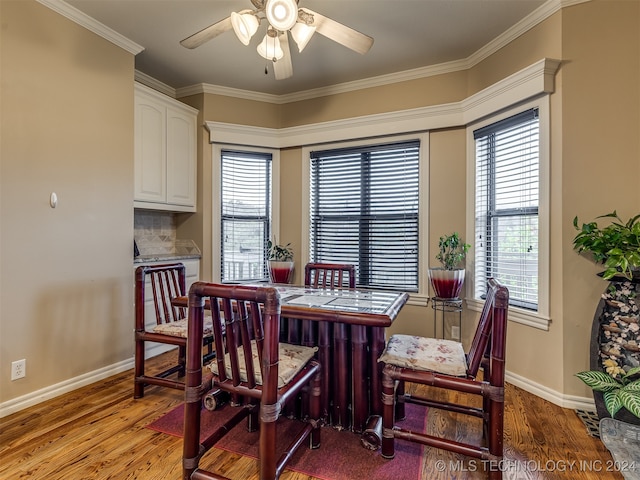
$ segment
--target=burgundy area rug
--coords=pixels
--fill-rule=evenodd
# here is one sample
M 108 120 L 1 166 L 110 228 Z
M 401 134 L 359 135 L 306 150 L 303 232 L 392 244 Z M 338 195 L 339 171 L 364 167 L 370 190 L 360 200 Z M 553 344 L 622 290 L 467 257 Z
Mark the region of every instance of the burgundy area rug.
M 421 467 L 424 447 L 410 442 L 396 441 L 395 458 L 387 461 L 381 457 L 380 450 L 372 451 L 364 448 L 360 442 L 360 435 L 346 430 L 339 431 L 326 425 L 321 431 L 321 445 L 319 449 L 311 450 L 304 446 L 299 449 L 285 468 L 324 480 L 353 480 L 357 479 L 378 480 L 419 480 L 421 476 Z M 257 459 L 259 432 L 246 432 L 246 422 L 242 421 L 217 444 L 217 448 Z M 148 425 L 147 428 L 182 438 L 184 407 L 181 405 Z M 204 438 L 233 413 L 234 407 L 225 405 L 222 409 L 211 412 L 203 409 L 201 417 L 201 438 Z M 425 409 L 414 405 L 406 404 L 406 419 L 397 424 L 407 428 L 424 431 L 426 423 Z M 278 452 L 284 452 L 291 436 L 287 432 L 288 428 L 293 432 L 300 428 L 300 421 L 280 418 L 277 426 Z

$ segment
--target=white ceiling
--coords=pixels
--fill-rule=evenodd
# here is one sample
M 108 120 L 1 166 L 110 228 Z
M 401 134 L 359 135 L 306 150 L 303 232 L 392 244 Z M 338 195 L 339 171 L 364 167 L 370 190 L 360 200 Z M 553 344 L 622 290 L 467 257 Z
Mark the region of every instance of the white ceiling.
M 256 53 L 256 46 L 264 35 L 264 23 L 247 46 L 242 45 L 233 32 L 228 31 L 193 50 L 181 47 L 180 40 L 228 16 L 232 12 L 254 7 L 249 0 L 66 0 L 67 3 L 143 47 L 143 51 L 136 56 L 136 69 L 176 89 L 202 83 L 278 95 L 287 94 L 447 63 L 466 60 L 517 25 L 556 0 L 299 0 L 299 4 L 373 37 L 375 42 L 367 54 L 361 55 L 318 34 L 313 37 L 303 52 L 299 53 L 292 42 L 293 77 L 275 81 L 272 67 L 265 76 L 266 61 Z

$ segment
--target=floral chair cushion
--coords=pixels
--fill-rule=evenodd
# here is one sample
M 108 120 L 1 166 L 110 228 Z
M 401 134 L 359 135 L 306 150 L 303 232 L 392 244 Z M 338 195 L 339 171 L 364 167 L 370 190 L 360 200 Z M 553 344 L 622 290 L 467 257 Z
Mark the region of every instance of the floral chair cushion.
M 467 365 L 465 353 L 461 343 L 449 340 L 399 334 L 391 336 L 384 351 L 379 360 L 384 363 L 416 370 L 436 372 L 456 376 L 465 376 L 467 371 Z
M 157 325 L 151 330 L 155 333 L 169 335 L 178 337 L 187 338 L 187 318 L 186 318 L 172 322 L 164 323 L 160 325 Z M 212 322 L 212 317 L 209 315 L 205 315 L 203 323 L 203 337 L 210 337 L 213 335 Z
M 317 347 L 310 347 L 279 343 L 279 350 L 278 379 L 278 388 L 281 388 L 289 383 L 298 372 L 314 357 Z M 252 340 L 251 345 L 253 361 L 253 367 L 256 374 L 256 383 L 262 386 L 262 380 L 260 364 L 260 360 L 258 356 L 256 342 Z M 238 356 L 240 367 L 240 373 L 241 381 L 246 382 L 247 378 L 243 348 L 238 348 Z M 225 356 L 225 368 L 227 376 L 231 376 L 231 366 L 228 352 Z M 214 374 L 218 375 L 218 363 L 214 361 L 208 366 Z

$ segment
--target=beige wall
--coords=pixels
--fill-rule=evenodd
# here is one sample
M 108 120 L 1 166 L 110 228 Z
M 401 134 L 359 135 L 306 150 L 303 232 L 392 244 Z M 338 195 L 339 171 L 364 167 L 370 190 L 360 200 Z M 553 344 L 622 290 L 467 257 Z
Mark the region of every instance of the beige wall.
M 35 1 L 0 1 L 1 26 L 0 35 L 1 108 L 0 193 L 0 403 L 132 358 L 133 281 L 132 270 L 133 229 L 133 56 Z M 27 359 L 26 378 L 10 382 L 10 363 L 19 359 Z M 49 207 L 50 192 L 57 192 L 59 203 L 55 210 Z
M 562 285 L 557 286 L 562 295 L 553 301 L 559 303 L 563 324 L 563 355 L 560 361 L 563 366 L 563 391 L 569 394 L 581 394 L 585 389 L 573 375 L 578 370 L 588 368 L 588 353 L 585 348 L 588 343 L 593 313 L 606 284 L 594 275 L 600 269 L 571 250 L 571 241 L 576 233 L 572 226 L 574 215 L 585 221 L 616 209 L 624 218 L 637 214 L 640 209 L 638 182 L 640 169 L 640 1 L 597 1 L 566 9 L 563 15 L 563 57 L 562 150 L 559 156 L 562 164 L 562 199 L 557 207 L 561 214 L 562 244 L 555 246 L 553 261 L 562 263 Z
M 0 1 L 3 28 L 0 32 L 1 101 L 0 200 L 0 403 L 132 359 L 133 119 L 133 56 L 32 0 Z M 178 236 L 194 239 L 203 250 L 202 277 L 211 278 L 212 196 L 217 194 L 205 121 L 219 121 L 274 128 L 301 125 L 459 101 L 545 57 L 563 59 L 551 100 L 551 328 L 546 332 L 510 322 L 507 370 L 560 397 L 589 397 L 589 391 L 572 376 L 577 371 L 588 368 L 588 343 L 594 309 L 604 285 L 594 274 L 599 269 L 571 250 L 573 215 L 588 219 L 615 208 L 625 216 L 639 211 L 637 182 L 640 172 L 640 1 L 597 0 L 565 8 L 469 70 L 284 105 L 203 94 L 181 99 L 200 110 L 198 138 L 198 213 L 177 216 Z M 430 136 L 430 178 L 429 246 L 432 252 L 441 233 L 454 229 L 464 232 L 466 165 L 464 126 L 433 131 Z M 293 148 L 281 151 L 281 236 L 301 251 L 302 185 L 301 149 Z M 393 329 L 428 335 L 432 330 L 432 313 L 428 307 L 407 306 Z M 27 379 L 9 382 L 10 361 L 27 358 Z M 459 191 L 454 201 L 444 204 L 438 200 L 446 191 Z M 59 207 L 51 210 L 47 201 L 52 190 L 60 197 Z M 465 312 L 465 331 L 468 335 L 475 315 Z
M 509 326 L 507 367 L 513 378 L 532 383 L 547 397 L 561 403 L 564 398 L 590 398 L 590 391 L 573 377 L 574 373 L 589 367 L 589 338 L 594 310 L 604 285 L 594 274 L 599 269 L 572 252 L 571 243 L 574 233 L 571 221 L 576 213 L 586 219 L 616 208 L 627 216 L 638 211 L 637 180 L 640 166 L 639 117 L 640 1 L 596 0 L 563 9 L 467 71 L 446 74 L 413 81 L 292 103 L 279 106 L 278 125 L 284 127 L 295 126 L 459 101 L 546 57 L 564 60 L 556 78 L 556 91 L 551 96 L 551 210 L 550 214 L 551 262 L 550 306 L 552 321 L 548 332 L 512 322 Z M 452 129 L 435 130 L 430 133 L 430 176 L 429 247 L 432 253 L 442 232 L 458 230 L 468 237 L 465 227 L 466 140 L 464 126 Z M 296 251 L 300 252 L 302 216 L 300 148 L 282 150 L 281 192 L 281 237 L 291 241 Z M 265 122 L 248 114 L 241 118 L 241 106 L 232 101 L 224 104 L 210 95 L 203 95 L 208 100 L 203 119 L 250 125 L 267 126 Z M 433 313 L 429 307 L 407 306 L 390 330 L 429 335 L 433 328 Z M 465 338 L 472 333 L 475 314 L 466 311 L 464 321 Z M 441 202 L 444 193 L 459 192 L 453 201 Z M 210 163 L 210 147 L 205 149 L 204 163 Z M 206 203 L 203 207 L 205 217 L 210 216 Z M 204 231 L 201 242 L 209 242 Z
M 462 100 L 466 95 L 466 72 L 456 72 L 448 74 L 430 77 L 394 84 L 370 88 L 297 102 L 282 105 L 282 127 L 286 127 L 316 123 L 360 116 L 391 112 L 420 107 L 450 103 Z

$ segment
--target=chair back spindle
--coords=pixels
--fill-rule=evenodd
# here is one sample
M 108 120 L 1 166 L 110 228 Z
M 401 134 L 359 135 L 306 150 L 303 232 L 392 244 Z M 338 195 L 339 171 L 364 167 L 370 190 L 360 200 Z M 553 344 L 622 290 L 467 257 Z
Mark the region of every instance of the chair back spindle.
M 491 337 L 493 324 L 493 313 L 495 297 L 495 288 L 488 287 L 486 298 L 476 331 L 467 355 L 468 369 L 468 376 L 474 378 L 476 377 L 480 366 L 490 346 L 489 338 Z
M 184 390 L 184 383 L 181 379 L 185 370 L 186 334 L 186 320 L 187 308 L 172 305 L 173 298 L 186 295 L 186 266 L 182 263 L 170 263 L 172 264 L 140 265 L 135 272 L 135 280 L 134 373 L 134 398 L 144 397 L 144 388 L 148 385 L 155 385 Z M 162 371 L 151 375 L 145 373 L 146 348 L 147 344 L 163 344 L 177 347 L 177 361 Z M 207 350 L 202 359 L 205 363 L 214 357 L 212 334 L 209 330 L 202 340 Z M 155 326 L 146 325 L 146 318 L 155 316 Z M 174 373 L 177 378 L 173 380 Z M 218 332 L 221 337 L 223 332 Z
M 314 288 L 355 288 L 356 284 L 355 271 L 355 266 L 351 264 L 325 263 L 308 263 L 305 267 L 305 285 Z
M 298 358 L 282 357 L 290 364 L 280 370 L 279 345 L 280 300 L 278 290 L 272 287 L 259 287 L 244 285 L 227 285 L 197 282 L 190 289 L 189 306 L 183 447 L 183 478 L 217 479 L 222 477 L 199 468 L 198 463 L 202 455 L 243 419 L 248 419 L 247 427 L 252 430 L 259 425 L 259 479 L 264 480 L 276 480 L 295 451 L 308 439 L 311 448 L 318 448 L 320 439 L 320 365 L 313 359 L 314 349 L 297 346 Z M 298 398 L 303 391 L 308 392 L 309 420 L 300 423 L 300 427 L 286 453 L 279 457 L 276 451 L 276 422 L 284 405 Z M 204 439 L 200 437 L 200 418 L 203 398 L 209 391 L 224 392 L 231 396 L 230 407 L 240 407 L 237 412 Z M 216 362 L 209 366 L 210 373 L 203 377 L 203 366 L 199 356 L 204 308 L 208 305 L 211 310 L 217 356 Z M 284 345 L 290 355 L 295 347 Z M 286 377 L 279 385 L 281 372 Z M 224 321 L 225 338 L 221 335 Z
M 505 391 L 504 386 L 507 318 L 509 298 L 509 290 L 494 279 L 489 279 L 485 302 L 470 349 L 465 355 L 461 343 L 442 340 L 404 335 L 393 335 L 380 361 L 384 363 L 382 384 L 383 426 L 381 453 L 384 458 L 393 458 L 395 454 L 395 440 L 399 439 L 488 460 L 484 466 L 491 480 L 503 478 L 499 467 L 503 458 L 504 414 Z M 482 418 L 482 442 L 464 442 L 432 433 L 412 430 L 395 424 L 395 418 L 404 415 L 404 406 L 409 403 Z M 483 406 L 477 407 L 467 401 L 463 402 L 444 400 L 430 394 L 406 394 L 404 385 L 406 381 L 441 389 L 451 390 L 481 397 Z M 481 365 L 483 369 L 482 378 L 477 378 Z M 445 354 L 446 358 L 437 358 Z
M 148 273 L 150 281 L 155 310 L 157 324 L 169 323 L 175 321 L 186 318 L 186 308 L 173 306 L 170 299 L 186 294 L 185 287 L 185 269 L 183 264 L 180 268 L 170 269 L 150 270 Z

